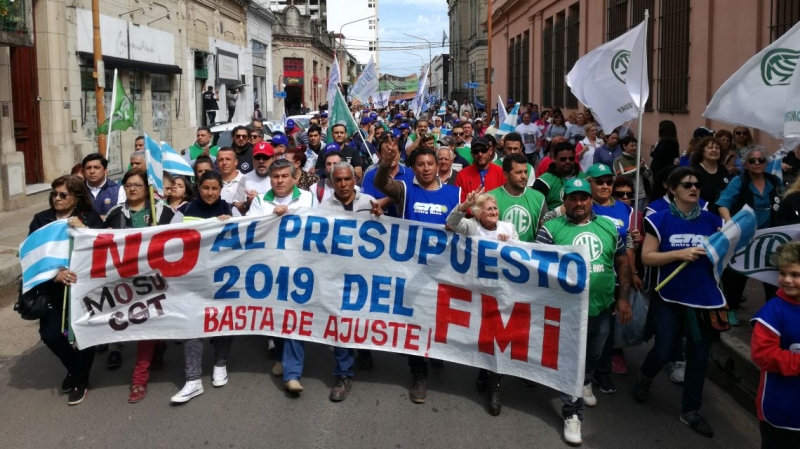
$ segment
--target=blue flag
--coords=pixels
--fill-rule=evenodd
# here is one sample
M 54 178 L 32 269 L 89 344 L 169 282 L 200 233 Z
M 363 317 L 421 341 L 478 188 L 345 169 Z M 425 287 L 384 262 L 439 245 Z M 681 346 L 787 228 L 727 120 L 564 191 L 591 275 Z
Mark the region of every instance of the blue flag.
M 194 172 L 192 166 L 173 148 L 168 143 L 161 141 L 162 157 L 162 161 L 163 171 L 178 175 L 189 176 L 194 176 Z
M 159 195 L 163 196 L 163 157 L 161 145 L 155 141 L 147 134 L 145 134 L 145 151 L 147 167 L 148 182 Z
M 704 241 L 701 245 L 714 266 L 714 273 L 718 283 L 723 271 L 728 264 L 735 253 L 744 248 L 753 240 L 757 229 L 757 220 L 753 209 L 746 205 L 733 218 L 724 224 L 721 230 L 717 232 Z
M 19 249 L 20 262 L 22 271 L 22 291 L 25 293 L 38 285 L 54 278 L 62 267 L 69 267 L 70 248 L 67 220 L 58 220 L 47 225 L 30 234 L 27 239 L 22 242 Z

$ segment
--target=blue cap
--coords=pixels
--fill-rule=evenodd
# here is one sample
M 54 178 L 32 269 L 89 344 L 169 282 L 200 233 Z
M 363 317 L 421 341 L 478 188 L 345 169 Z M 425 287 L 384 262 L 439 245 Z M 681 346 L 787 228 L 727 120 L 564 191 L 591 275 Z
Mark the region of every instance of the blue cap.
M 376 120 L 378 116 L 377 112 L 373 111 L 374 112 L 371 112 L 369 116 L 370 116 L 370 118 L 374 120 L 375 118 Z
M 328 117 L 328 113 L 327 112 L 323 112 L 319 115 L 323 118 L 327 118 Z
M 328 144 L 325 148 L 325 153 L 332 151 L 339 151 L 342 149 L 341 148 L 336 142 Z
M 398 114 L 393 118 L 396 120 L 400 120 L 404 117 L 403 116 L 402 114 Z
M 286 128 L 287 128 L 291 129 L 295 127 L 295 121 L 292 119 L 288 119 L 286 122 Z
M 361 118 L 361 125 L 370 124 L 372 123 L 372 119 L 370 117 L 366 116 L 365 116 Z
M 409 129 L 409 126 L 407 122 L 405 122 L 400 124 L 399 129 Z
M 288 147 L 288 143 L 289 145 L 288 139 L 285 135 L 281 134 L 274 134 L 271 140 L 271 144 L 274 146 L 279 145 L 283 145 Z

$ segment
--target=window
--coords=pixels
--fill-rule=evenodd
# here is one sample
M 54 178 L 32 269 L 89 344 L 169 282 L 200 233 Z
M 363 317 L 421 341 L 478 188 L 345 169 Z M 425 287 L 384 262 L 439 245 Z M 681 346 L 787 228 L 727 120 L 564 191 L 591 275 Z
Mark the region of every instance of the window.
M 564 95 L 566 88 L 564 76 L 566 75 L 565 68 L 565 42 L 566 44 L 565 33 L 566 28 L 565 21 L 565 15 L 563 11 L 556 15 L 554 39 L 553 88 L 553 96 L 554 106 L 561 107 L 565 106 Z
M 313 76 L 315 77 L 317 76 L 318 62 L 319 61 L 313 61 Z
M 514 92 L 515 76 L 514 71 L 516 66 L 514 59 L 516 55 L 514 51 L 514 47 L 516 38 L 512 38 L 509 43 L 508 49 L 507 64 L 507 98 L 514 98 Z
M 521 72 L 520 76 L 521 80 L 520 87 L 519 101 L 526 102 L 532 101 L 529 96 L 530 70 L 530 46 L 529 31 L 525 31 L 522 38 L 521 61 Z
M 542 66 L 543 70 L 542 77 L 542 83 L 543 87 L 542 98 L 543 107 L 554 106 L 553 91 L 553 58 L 554 54 L 553 49 L 553 36 L 555 31 L 553 18 L 547 18 L 543 27 L 542 40 L 542 49 L 543 57 Z
M 578 2 L 569 7 L 569 15 L 566 20 L 566 63 L 564 71 L 564 75 L 570 71 L 577 61 L 579 57 L 580 10 Z M 571 89 L 565 88 L 565 105 L 569 108 L 578 108 L 578 99 L 572 94 Z
M 609 0 L 607 5 L 606 42 L 615 39 L 625 33 L 629 29 L 628 22 L 628 0 Z
M 266 45 L 260 42 L 256 41 L 252 41 L 253 59 L 253 64 L 262 67 L 267 67 L 266 57 L 266 53 L 267 49 Z
M 376 6 L 376 0 L 368 0 L 367 2 L 367 6 L 370 8 L 375 8 Z
M 660 31 L 659 66 L 658 93 L 658 110 L 662 112 L 688 112 L 688 87 L 689 81 L 688 72 L 689 52 L 690 0 L 672 0 L 660 2 L 659 27 Z
M 284 66 L 284 72 L 302 72 L 304 69 L 303 63 L 303 59 L 299 58 L 284 58 L 283 62 Z
M 376 51 L 377 49 L 377 41 L 370 41 L 369 44 L 369 51 Z
M 771 41 L 775 41 L 780 37 L 800 20 L 800 4 L 795 0 L 771 0 L 771 22 L 770 26 L 771 34 Z

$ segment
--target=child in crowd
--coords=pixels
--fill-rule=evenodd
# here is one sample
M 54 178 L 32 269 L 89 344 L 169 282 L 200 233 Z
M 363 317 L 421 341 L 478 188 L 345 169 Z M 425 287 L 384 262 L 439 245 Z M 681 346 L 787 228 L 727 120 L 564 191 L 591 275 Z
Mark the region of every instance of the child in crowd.
M 761 369 L 760 383 L 756 403 L 762 438 L 762 449 L 800 448 L 800 242 L 791 242 L 780 247 L 772 256 L 772 264 L 778 267 L 779 288 L 777 295 L 758 311 L 751 322 L 754 329 L 751 342 L 751 358 Z

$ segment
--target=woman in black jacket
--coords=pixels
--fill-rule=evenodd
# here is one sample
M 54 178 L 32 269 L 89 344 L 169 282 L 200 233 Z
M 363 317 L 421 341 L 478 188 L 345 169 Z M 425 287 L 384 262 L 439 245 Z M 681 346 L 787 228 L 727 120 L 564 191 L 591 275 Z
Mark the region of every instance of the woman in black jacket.
M 658 173 L 667 166 L 675 165 L 675 161 L 680 157 L 680 146 L 677 139 L 677 130 L 674 122 L 667 120 L 659 122 L 659 140 L 651 154 L 651 169 L 654 173 Z
M 83 401 L 88 391 L 88 379 L 94 357 L 95 347 L 90 347 L 79 350 L 71 345 L 62 327 L 62 312 L 64 305 L 65 289 L 78 280 L 76 274 L 64 266 L 53 279 L 37 286 L 37 294 L 46 294 L 50 299 L 47 313 L 40 318 L 39 335 L 45 344 L 61 361 L 68 373 L 61 385 L 61 391 L 68 394 L 68 405 L 77 405 Z M 67 219 L 70 225 L 77 227 L 102 228 L 102 219 L 93 209 L 93 204 L 89 191 L 80 177 L 67 175 L 59 177 L 52 182 L 49 200 L 50 208 L 36 214 L 29 226 L 29 234 L 57 220 Z

